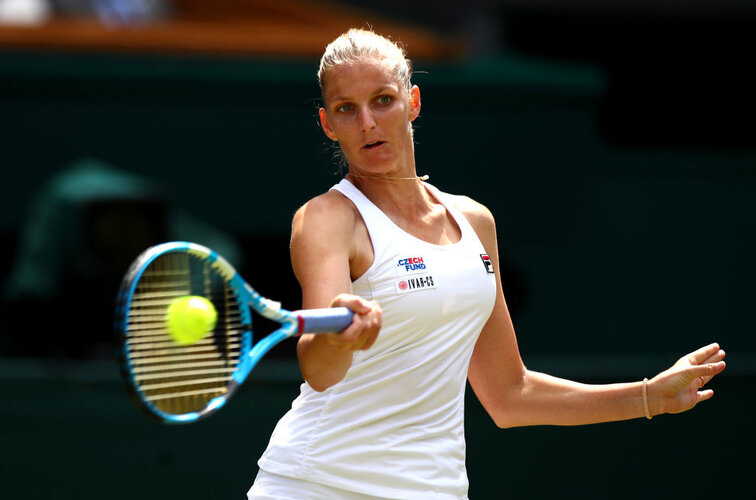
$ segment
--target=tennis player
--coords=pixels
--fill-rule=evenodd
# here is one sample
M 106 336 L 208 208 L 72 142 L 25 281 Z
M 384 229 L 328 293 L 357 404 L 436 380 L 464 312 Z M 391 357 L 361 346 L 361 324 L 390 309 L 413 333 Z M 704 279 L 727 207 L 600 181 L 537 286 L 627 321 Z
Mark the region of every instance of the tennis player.
M 327 46 L 318 73 L 323 99 L 320 120 L 324 133 L 341 147 L 349 172 L 334 188 L 303 205 L 294 216 L 291 243 L 292 266 L 303 290 L 303 308 L 347 306 L 356 313 L 353 324 L 342 333 L 301 336 L 297 353 L 305 382 L 290 411 L 280 420 L 259 463 L 260 471 L 247 496 L 252 499 L 467 499 L 468 483 L 465 466 L 464 395 L 467 380 L 495 423 L 501 428 L 539 424 L 576 425 L 646 417 L 689 410 L 714 394 L 702 387 L 725 368 L 724 351 L 715 343 L 682 357 L 674 366 L 648 380 L 606 385 L 587 385 L 528 370 L 522 361 L 500 282 L 494 217 L 486 207 L 466 197 L 443 193 L 416 175 L 412 124 L 422 108 L 420 90 L 411 83 L 411 67 L 400 46 L 370 31 L 352 29 Z

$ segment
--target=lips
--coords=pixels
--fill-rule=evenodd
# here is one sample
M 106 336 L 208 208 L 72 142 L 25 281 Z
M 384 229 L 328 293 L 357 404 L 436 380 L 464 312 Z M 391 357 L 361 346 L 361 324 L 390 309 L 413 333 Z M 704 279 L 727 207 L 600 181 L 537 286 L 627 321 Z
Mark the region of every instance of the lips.
M 386 141 L 376 141 L 369 143 L 362 147 L 365 149 L 369 149 L 368 150 L 376 148 L 386 143 L 384 142 Z

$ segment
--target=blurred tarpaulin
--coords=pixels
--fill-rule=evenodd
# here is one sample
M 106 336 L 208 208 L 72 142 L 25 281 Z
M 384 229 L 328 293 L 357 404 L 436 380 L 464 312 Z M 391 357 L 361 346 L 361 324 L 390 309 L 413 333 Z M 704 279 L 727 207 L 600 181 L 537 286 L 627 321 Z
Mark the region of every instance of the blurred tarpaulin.
M 172 240 L 194 241 L 207 245 L 225 256 L 233 264 L 240 267 L 242 251 L 234 238 L 197 220 L 172 205 L 158 183 L 94 160 L 82 160 L 53 177 L 35 194 L 28 217 L 20 233 L 14 262 L 4 290 L 2 343 L 4 354 L 29 356 L 108 357 L 112 355 L 112 330 L 115 298 L 121 278 L 134 258 L 150 245 Z

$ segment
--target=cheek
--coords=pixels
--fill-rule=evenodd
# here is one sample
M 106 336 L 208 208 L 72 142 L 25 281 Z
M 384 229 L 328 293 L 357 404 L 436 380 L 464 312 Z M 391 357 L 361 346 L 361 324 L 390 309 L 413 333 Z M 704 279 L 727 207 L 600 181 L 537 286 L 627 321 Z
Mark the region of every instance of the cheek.
M 342 119 L 331 120 L 329 121 L 331 138 L 338 141 L 347 138 L 349 129 L 345 125 L 343 117 Z
M 336 117 L 327 117 L 323 123 L 323 129 L 326 134 L 331 140 L 338 141 L 345 139 L 347 137 L 349 129 L 347 119 L 341 115 Z

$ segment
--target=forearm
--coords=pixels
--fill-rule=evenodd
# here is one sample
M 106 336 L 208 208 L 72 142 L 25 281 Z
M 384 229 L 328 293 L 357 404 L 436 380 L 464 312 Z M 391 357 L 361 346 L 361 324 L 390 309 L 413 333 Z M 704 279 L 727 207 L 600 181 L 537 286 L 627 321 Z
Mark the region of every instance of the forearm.
M 354 352 L 358 350 L 365 350 L 370 348 L 376 340 L 381 326 L 382 316 L 382 310 L 376 302 L 367 301 L 358 296 L 346 294 L 339 294 L 331 302 L 331 306 L 340 306 L 347 307 L 355 313 L 351 324 L 341 332 L 322 334 L 305 334 L 299 340 L 297 348 L 300 369 L 306 381 L 317 391 L 322 391 L 343 380 L 351 366 Z
M 512 385 L 502 399 L 502 404 L 490 414 L 500 427 L 510 427 L 532 425 L 579 425 L 631 419 L 645 416 L 641 381 L 635 382 L 596 385 L 580 383 L 551 376 L 543 373 L 525 370 L 521 382 Z M 650 405 L 655 405 L 654 401 L 649 401 Z
M 305 380 L 317 391 L 322 391 L 341 381 L 351 366 L 353 355 L 352 350 L 346 350 L 328 341 L 326 335 L 307 334 L 300 338 L 297 347 L 297 352 L 300 369 Z
M 631 419 L 646 416 L 642 381 L 615 384 L 591 385 L 570 381 L 528 370 L 521 359 L 513 326 L 501 288 L 495 230 L 492 216 L 475 216 L 475 211 L 467 210 L 466 215 L 472 215 L 471 220 L 494 265 L 497 282 L 497 300 L 493 310 L 477 341 L 468 370 L 468 379 L 478 399 L 499 427 L 538 425 L 577 425 Z M 725 369 L 725 353 L 716 342 L 683 356 L 668 369 L 656 375 L 645 385 L 649 416 L 665 413 L 677 413 L 691 409 L 697 404 L 713 397 L 712 389 L 702 390 L 708 381 Z

